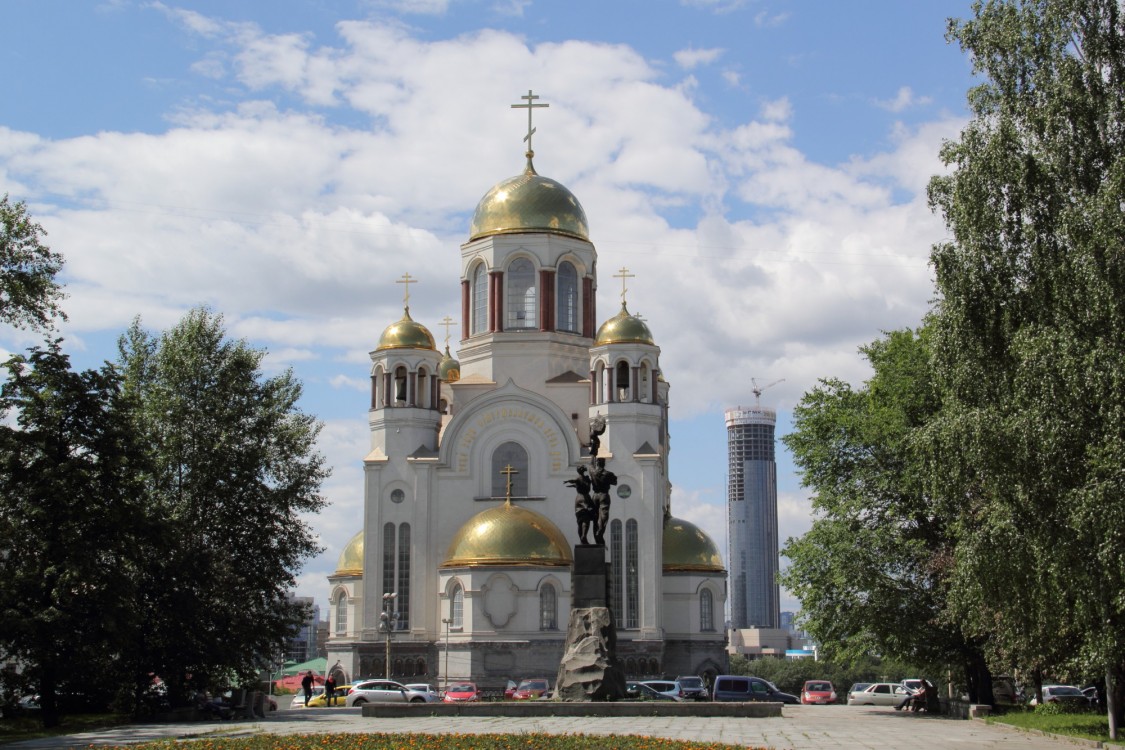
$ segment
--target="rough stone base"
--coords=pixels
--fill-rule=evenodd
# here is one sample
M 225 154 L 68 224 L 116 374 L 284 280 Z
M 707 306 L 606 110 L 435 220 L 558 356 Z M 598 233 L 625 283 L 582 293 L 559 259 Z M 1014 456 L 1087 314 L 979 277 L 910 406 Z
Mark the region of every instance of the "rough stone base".
M 611 611 L 605 607 L 572 608 L 568 627 L 566 643 L 556 680 L 555 701 L 599 701 L 616 700 L 625 697 L 625 678 L 616 661 L 616 635 Z

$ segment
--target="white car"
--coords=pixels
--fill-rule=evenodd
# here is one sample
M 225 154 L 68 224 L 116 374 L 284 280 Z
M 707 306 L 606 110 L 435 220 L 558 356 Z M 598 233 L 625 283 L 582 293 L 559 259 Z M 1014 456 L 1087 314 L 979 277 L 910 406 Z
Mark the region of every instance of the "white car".
M 861 692 L 850 692 L 847 705 L 898 706 L 912 693 L 900 683 L 873 683 Z
M 409 689 L 406 685 L 388 680 L 366 680 L 354 684 L 346 699 L 347 707 L 361 706 L 366 703 L 371 702 L 381 703 L 386 702 L 429 703 L 437 701 L 437 694 Z
M 440 695 L 438 690 L 432 685 L 424 683 L 409 683 L 404 686 L 409 690 L 413 690 L 418 692 L 429 693 L 434 697 L 434 701 L 440 700 Z

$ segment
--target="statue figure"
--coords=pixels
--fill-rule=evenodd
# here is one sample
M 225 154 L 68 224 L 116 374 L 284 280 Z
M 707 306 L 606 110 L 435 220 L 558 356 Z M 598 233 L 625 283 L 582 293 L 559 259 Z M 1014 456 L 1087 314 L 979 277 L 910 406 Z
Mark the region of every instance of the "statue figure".
M 597 457 L 600 447 L 600 437 L 606 430 L 606 420 L 604 415 L 598 415 L 590 420 L 590 453 L 592 460 Z
M 606 470 L 604 458 L 596 458 L 596 467 L 590 478 L 592 489 L 592 498 L 597 514 L 594 529 L 594 536 L 595 544 L 604 546 L 604 534 L 608 524 L 611 501 L 610 488 L 616 485 L 618 480 L 613 472 Z
M 576 489 L 575 512 L 578 528 L 578 532 L 581 543 L 585 545 L 589 544 L 587 536 L 592 525 L 596 520 L 596 509 L 590 494 L 591 484 L 586 467 L 581 465 L 577 468 L 578 476 L 572 480 L 567 480 L 563 483 Z

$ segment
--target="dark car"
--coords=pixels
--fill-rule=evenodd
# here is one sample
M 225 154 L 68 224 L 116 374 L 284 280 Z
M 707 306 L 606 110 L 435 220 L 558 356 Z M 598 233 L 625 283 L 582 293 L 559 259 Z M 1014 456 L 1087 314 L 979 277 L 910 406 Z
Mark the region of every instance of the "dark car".
M 675 679 L 680 685 L 683 697 L 687 700 L 708 700 L 710 696 L 706 685 L 703 679 L 698 676 L 680 676 Z
M 719 675 L 715 680 L 712 691 L 712 701 L 754 701 L 777 702 L 788 704 L 800 704 L 797 696 L 780 691 L 777 687 L 768 681 L 761 678 L 749 676 Z

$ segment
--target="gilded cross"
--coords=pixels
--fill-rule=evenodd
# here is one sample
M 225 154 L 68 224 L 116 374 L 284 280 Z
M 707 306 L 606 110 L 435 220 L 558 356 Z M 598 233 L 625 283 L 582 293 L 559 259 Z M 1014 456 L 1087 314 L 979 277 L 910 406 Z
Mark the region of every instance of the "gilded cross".
M 450 315 L 446 315 L 440 323 L 446 328 L 445 343 L 448 348 L 450 337 L 450 330 L 451 326 L 455 323 L 454 319 Z
M 419 283 L 416 279 L 412 278 L 407 271 L 400 280 L 396 280 L 395 283 L 404 285 L 404 307 L 409 307 L 409 285 L 412 283 Z
M 533 155 L 532 140 L 532 135 L 537 131 L 532 125 L 532 118 L 533 108 L 544 108 L 550 105 L 546 103 L 535 103 L 533 102 L 541 97 L 534 95 L 530 88 L 528 94 L 519 98 L 526 100 L 527 104 L 512 104 L 510 108 L 524 108 L 528 109 L 528 132 L 523 140 L 527 142 L 527 150 L 529 155 Z
M 514 469 L 509 463 L 504 469 L 500 470 L 500 473 L 506 475 L 506 502 L 509 506 L 511 504 L 512 476 L 514 474 L 519 474 L 518 470 Z
M 622 267 L 617 274 L 614 274 L 613 278 L 620 278 L 622 281 L 622 288 L 621 297 L 623 305 L 625 304 L 625 298 L 627 289 L 626 286 L 626 280 L 629 278 L 634 278 L 635 274 L 628 273 L 628 269 L 626 267 Z

